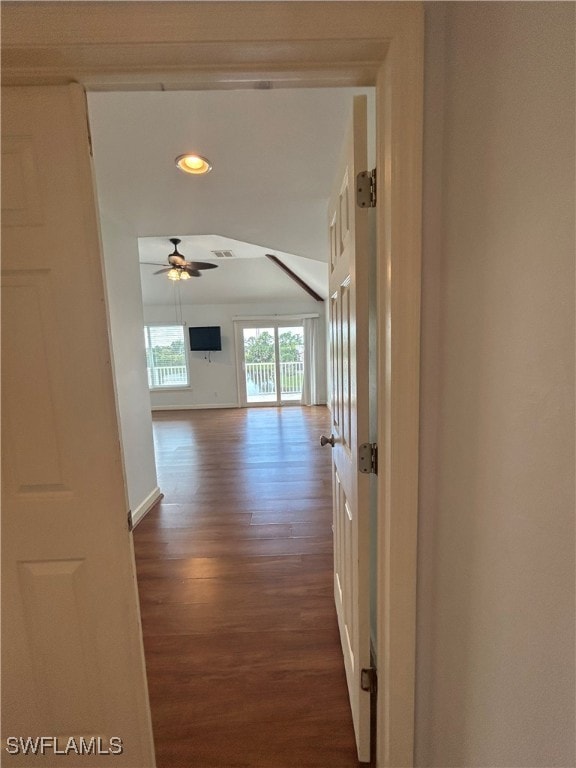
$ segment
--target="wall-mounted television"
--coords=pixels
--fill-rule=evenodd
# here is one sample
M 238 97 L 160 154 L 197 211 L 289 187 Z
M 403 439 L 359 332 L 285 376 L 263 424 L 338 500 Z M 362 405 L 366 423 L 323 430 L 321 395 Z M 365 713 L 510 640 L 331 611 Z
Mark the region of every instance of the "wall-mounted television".
M 189 327 L 190 351 L 221 351 L 221 330 L 219 326 L 206 326 L 202 327 Z

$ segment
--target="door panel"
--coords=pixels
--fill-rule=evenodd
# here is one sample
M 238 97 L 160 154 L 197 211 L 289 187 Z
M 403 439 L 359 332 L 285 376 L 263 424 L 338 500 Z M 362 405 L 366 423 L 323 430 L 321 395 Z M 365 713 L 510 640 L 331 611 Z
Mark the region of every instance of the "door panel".
M 366 169 L 367 159 L 366 142 L 367 112 L 365 97 L 355 97 L 353 117 L 330 202 L 329 217 L 331 255 L 330 260 L 330 301 L 332 396 L 331 408 L 334 443 L 333 451 L 334 551 L 335 555 L 334 592 L 359 760 L 367 763 L 370 759 L 370 694 L 360 688 L 361 669 L 370 667 L 369 599 L 369 477 L 358 472 L 357 462 L 358 444 L 369 440 L 368 318 L 369 310 L 369 294 L 368 211 L 355 206 L 354 182 L 357 173 Z
M 2 153 L 8 157 L 2 178 L 2 327 L 3 349 L 2 384 L 2 597 L 3 737 L 57 735 L 65 746 L 68 737 L 100 737 L 104 749 L 113 735 L 123 740 L 123 753 L 114 756 L 114 765 L 137 768 L 153 767 L 154 761 L 131 536 L 127 526 L 127 505 L 112 378 L 95 202 L 93 192 L 84 94 L 79 86 L 2 89 Z M 63 758 L 48 748 L 45 755 L 4 754 L 3 765 L 62 765 Z M 83 766 L 101 765 L 104 758 L 94 754 L 81 757 Z
M 276 358 L 275 328 L 271 327 L 255 328 L 242 328 L 244 367 L 246 394 L 246 404 L 276 404 L 278 400 L 277 362 Z
M 304 371 L 304 329 L 301 323 L 300 325 L 279 325 L 276 330 L 277 334 L 276 339 L 278 353 L 280 390 L 280 397 L 282 404 L 291 402 L 300 403 L 302 398 L 302 391 Z

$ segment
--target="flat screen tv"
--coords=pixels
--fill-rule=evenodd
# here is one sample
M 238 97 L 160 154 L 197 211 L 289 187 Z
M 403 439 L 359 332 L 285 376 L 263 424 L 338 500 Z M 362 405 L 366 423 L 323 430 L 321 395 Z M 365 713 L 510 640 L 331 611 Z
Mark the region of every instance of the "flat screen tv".
M 189 327 L 190 351 L 221 351 L 221 330 L 219 326 L 208 326 L 204 327 Z

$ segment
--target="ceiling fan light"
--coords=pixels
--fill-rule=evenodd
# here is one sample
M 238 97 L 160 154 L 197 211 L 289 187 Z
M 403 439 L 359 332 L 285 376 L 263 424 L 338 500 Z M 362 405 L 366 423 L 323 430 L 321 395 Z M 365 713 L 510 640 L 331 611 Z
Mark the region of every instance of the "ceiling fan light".
M 189 280 L 191 277 L 192 276 L 185 271 L 181 271 L 180 275 L 180 279 L 183 280 Z
M 168 273 L 167 274 L 168 279 L 173 281 L 177 281 L 181 279 L 181 275 L 179 270 L 175 269 L 170 269 Z
M 206 174 L 211 171 L 212 167 L 208 159 L 198 155 L 192 154 L 184 154 L 177 157 L 175 161 L 178 168 L 183 172 L 196 175 L 201 175 Z

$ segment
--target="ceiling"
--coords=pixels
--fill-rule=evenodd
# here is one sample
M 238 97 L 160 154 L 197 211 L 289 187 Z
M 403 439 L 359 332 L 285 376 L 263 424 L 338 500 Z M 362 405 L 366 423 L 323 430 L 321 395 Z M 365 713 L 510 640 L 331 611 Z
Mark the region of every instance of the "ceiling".
M 268 90 L 261 89 L 233 91 L 90 93 L 88 99 L 98 197 L 102 212 L 120 222 L 127 233 L 138 238 L 140 261 L 164 264 L 172 248 L 169 237 L 181 237 L 179 249 L 188 260 L 212 261 L 219 267 L 180 285 L 181 303 L 234 303 L 306 300 L 307 294 L 264 254 L 274 254 L 322 296 L 327 297 L 327 201 L 344 138 L 353 94 L 366 93 L 372 100 L 372 88 Z M 173 303 L 174 287 L 164 275 L 153 276 L 154 266 L 141 265 L 144 304 Z M 209 158 L 214 168 L 207 176 L 189 176 L 177 170 L 173 158 L 185 152 L 196 152 Z M 232 258 L 216 258 L 212 250 L 232 250 Z

